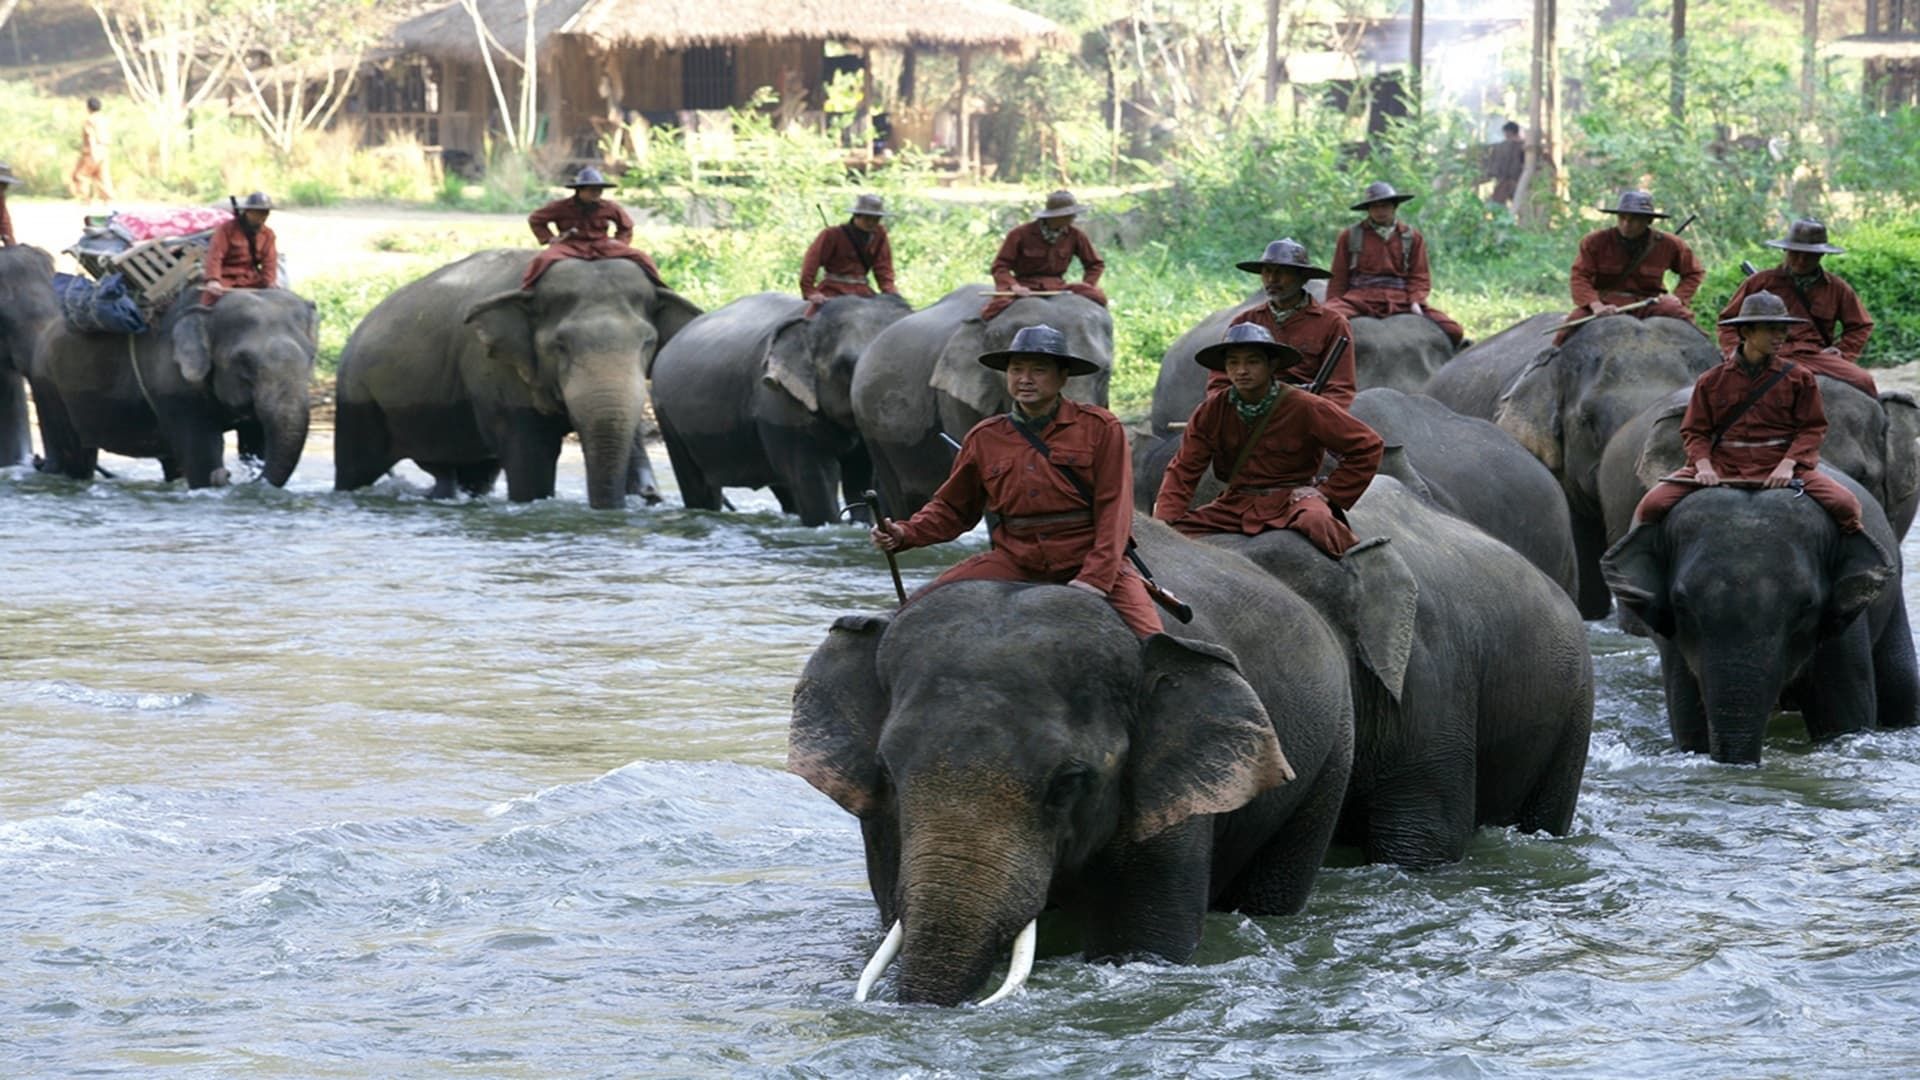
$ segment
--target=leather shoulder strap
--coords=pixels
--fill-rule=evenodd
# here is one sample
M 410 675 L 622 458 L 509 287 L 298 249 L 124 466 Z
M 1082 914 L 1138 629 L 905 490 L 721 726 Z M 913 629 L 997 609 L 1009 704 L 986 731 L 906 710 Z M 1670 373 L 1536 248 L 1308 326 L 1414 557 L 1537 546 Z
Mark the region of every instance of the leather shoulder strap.
M 1750 409 L 1776 384 L 1795 368 L 1795 362 L 1788 362 L 1759 383 L 1712 432 L 1710 445 L 1717 446 L 1735 423 Z

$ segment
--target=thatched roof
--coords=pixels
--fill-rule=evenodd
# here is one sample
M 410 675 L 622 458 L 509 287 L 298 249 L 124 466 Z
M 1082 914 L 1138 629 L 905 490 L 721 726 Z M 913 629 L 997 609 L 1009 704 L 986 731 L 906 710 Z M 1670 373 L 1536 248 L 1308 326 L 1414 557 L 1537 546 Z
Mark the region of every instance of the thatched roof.
M 649 47 L 671 49 L 789 40 L 824 40 L 883 47 L 913 46 L 926 49 L 981 48 L 1012 51 L 1043 43 L 1066 44 L 1072 39 L 1053 21 L 998 0 L 543 0 L 536 14 L 535 31 L 542 41 L 555 34 L 581 37 L 607 49 Z M 404 47 L 431 54 L 470 53 L 476 43 L 470 17 L 458 1 L 400 26 L 394 39 Z M 523 0 L 478 0 L 479 9 L 494 37 L 517 52 L 524 35 Z

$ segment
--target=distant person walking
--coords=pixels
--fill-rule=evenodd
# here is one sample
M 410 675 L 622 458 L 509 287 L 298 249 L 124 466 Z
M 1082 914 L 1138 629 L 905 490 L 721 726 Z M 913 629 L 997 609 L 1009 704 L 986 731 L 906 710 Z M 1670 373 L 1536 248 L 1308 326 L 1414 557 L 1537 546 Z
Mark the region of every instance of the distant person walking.
M 1525 143 L 1522 137 L 1520 124 L 1509 121 L 1503 124 L 1503 141 L 1487 146 L 1482 178 L 1495 180 L 1495 187 L 1488 201 L 1511 208 L 1525 164 Z
M 104 118 L 101 113 L 102 105 L 98 98 L 90 97 L 87 101 L 88 116 L 82 128 L 80 153 L 69 178 L 69 186 L 75 198 L 90 202 L 111 202 L 114 198 L 109 169 L 109 140 Z

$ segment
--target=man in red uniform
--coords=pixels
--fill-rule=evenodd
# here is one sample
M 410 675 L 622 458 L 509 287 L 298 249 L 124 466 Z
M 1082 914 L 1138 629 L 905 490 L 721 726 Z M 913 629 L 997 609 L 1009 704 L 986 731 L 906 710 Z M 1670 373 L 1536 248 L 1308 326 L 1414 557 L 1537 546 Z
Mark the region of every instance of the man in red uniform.
M 1343 229 L 1337 239 L 1326 295 L 1326 307 L 1350 319 L 1361 316 L 1381 319 L 1408 312 L 1425 316 L 1442 330 L 1457 349 L 1463 345 L 1463 328 L 1443 312 L 1427 304 L 1431 281 L 1426 243 L 1420 231 L 1397 219 L 1397 206 L 1416 197 L 1398 192 L 1386 181 L 1370 183 L 1359 202 L 1349 208 L 1367 213 L 1366 220 Z
M 1795 481 L 1835 518 L 1842 532 L 1858 532 L 1862 526 L 1860 503 L 1842 484 L 1817 471 L 1819 450 L 1828 427 L 1813 371 L 1778 355 L 1779 347 L 1804 320 L 1789 313 L 1785 302 L 1768 291 L 1747 296 L 1737 316 L 1720 320 L 1720 327 L 1734 329 L 1740 344 L 1727 352 L 1727 360 L 1700 376 L 1680 428 L 1689 464 L 1652 488 L 1635 510 L 1635 524 L 1657 522 L 1697 487 L 1731 482 L 1784 488 Z
M 269 197 L 261 192 L 253 192 L 237 204 L 238 212 L 232 219 L 223 222 L 213 230 L 204 261 L 204 285 L 199 299 L 202 307 L 211 307 L 230 289 L 269 289 L 277 286 L 277 244 L 274 232 L 266 223 L 273 206 Z
M 1070 291 L 1106 306 L 1108 297 L 1096 286 L 1106 267 L 1086 233 L 1073 225 L 1076 216 L 1090 209 L 1077 203 L 1070 192 L 1062 190 L 1051 193 L 1033 221 L 1016 227 L 1007 234 L 990 269 L 996 291 L 1013 295 L 990 297 L 980 313 L 983 320 L 991 320 L 1017 299 L 1035 291 Z M 1064 276 L 1075 257 L 1081 262 L 1083 276 L 1080 282 L 1067 282 Z
M 1829 244 L 1826 227 L 1815 219 L 1794 220 L 1785 239 L 1768 241 L 1768 246 L 1784 250 L 1782 265 L 1748 276 L 1721 314 L 1723 320 L 1733 315 L 1748 296 L 1767 291 L 1783 300 L 1789 313 L 1804 321 L 1794 324 L 1779 352 L 1782 358 L 1794 361 L 1816 373 L 1839 379 L 1877 397 L 1875 380 L 1857 364 L 1875 325 L 1849 283 L 1821 268 L 1823 255 L 1843 253 L 1844 249 Z M 1722 321 L 1719 339 L 1723 351 L 1737 344 L 1737 333 Z
M 1575 306 L 1566 321 L 1618 313 L 1619 308 L 1650 299 L 1654 302 L 1626 313 L 1642 319 L 1657 316 L 1692 321 L 1688 302 L 1704 280 L 1705 270 L 1683 240 L 1672 234 L 1653 231 L 1652 220 L 1671 216 L 1656 210 L 1649 192 L 1634 190 L 1622 192 L 1615 206 L 1600 209 L 1617 216 L 1617 227 L 1590 232 L 1582 241 L 1570 274 L 1570 293 Z M 1680 278 L 1672 295 L 1665 292 L 1665 275 L 1670 270 Z M 1559 345 L 1578 327 L 1557 334 L 1554 344 Z
M 6 207 L 6 197 L 9 188 L 19 182 L 17 177 L 12 173 L 9 165 L 0 162 L 0 246 L 11 246 L 17 243 L 9 213 Z
M 1325 553 L 1338 558 L 1358 540 L 1337 512 L 1350 508 L 1372 481 L 1384 450 L 1382 437 L 1345 410 L 1279 379 L 1276 373 L 1297 363 L 1301 357 L 1292 347 L 1278 343 L 1258 324 L 1231 325 L 1225 341 L 1200 350 L 1196 362 L 1226 375 L 1230 386 L 1210 393 L 1194 411 L 1156 499 L 1154 516 L 1190 536 L 1218 533 L 1254 535 L 1276 528 L 1299 531 Z M 1209 463 L 1227 490 L 1206 504 L 1189 510 L 1194 491 Z M 1318 485 L 1314 479 L 1327 453 L 1338 455 L 1339 465 Z
M 876 292 L 868 283 L 869 273 L 882 293 L 897 294 L 890 240 L 881 219 L 889 215 L 879 195 L 861 194 L 849 210 L 849 222 L 821 230 L 805 253 L 800 276 L 800 292 L 809 302 L 809 318 L 826 299 L 845 295 L 872 297 Z
M 529 290 L 553 263 L 570 258 L 592 260 L 624 257 L 639 263 L 656 286 L 663 285 L 658 269 L 647 254 L 629 245 L 633 234 L 633 221 L 621 207 L 603 197 L 609 184 L 599 170 L 589 167 L 582 169 L 568 186 L 574 195 L 550 203 L 533 212 L 527 220 L 534 236 L 545 248 L 527 267 L 521 287 Z
M 1236 263 L 1238 270 L 1260 274 L 1268 300 L 1236 315 L 1231 325 L 1255 324 L 1265 329 L 1274 341 L 1291 346 L 1300 356 L 1297 363 L 1278 372 L 1280 379 L 1302 386 L 1312 384 L 1327 354 L 1339 340 L 1351 341 L 1351 330 L 1345 315 L 1315 302 L 1304 286 L 1309 279 L 1330 277 L 1329 271 L 1311 265 L 1304 246 L 1289 238 L 1270 242 L 1260 259 Z M 1357 392 L 1353 350 L 1345 347 L 1320 395 L 1343 409 L 1351 405 Z M 1209 379 L 1207 388 L 1210 393 L 1230 385 L 1225 373 L 1217 370 Z
M 882 521 L 871 530 L 876 547 L 892 552 L 948 541 L 971 529 L 989 510 L 1000 517 L 992 551 L 971 557 L 943 573 L 927 589 L 955 581 L 979 579 L 1045 582 L 1066 585 L 1103 595 L 1132 630 L 1143 638 L 1163 628 L 1143 581 L 1124 558 L 1131 530 L 1132 482 L 1126 435 L 1119 421 L 1105 409 L 1064 399 L 1060 393 L 1069 376 L 1095 373 L 1099 366 L 1069 353 L 1065 335 L 1048 325 L 1019 329 L 1007 350 L 981 355 L 980 363 L 1004 373 L 1013 411 L 981 422 L 967 433 L 947 481 L 918 513 L 904 522 Z

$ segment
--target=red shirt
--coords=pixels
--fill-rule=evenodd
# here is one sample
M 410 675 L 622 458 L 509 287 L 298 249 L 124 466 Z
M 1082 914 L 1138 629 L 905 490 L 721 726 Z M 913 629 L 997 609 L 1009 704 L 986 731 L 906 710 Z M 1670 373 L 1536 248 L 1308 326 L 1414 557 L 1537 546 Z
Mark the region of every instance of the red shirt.
M 12 245 L 17 243 L 10 217 L 5 204 L 5 198 L 6 190 L 4 185 L 0 185 L 0 245 Z
M 1133 507 L 1131 468 L 1125 431 L 1116 417 L 1105 409 L 1061 398 L 1054 419 L 1037 434 L 1048 447 L 1051 461 L 1041 456 L 1005 414 L 982 421 L 967 433 L 948 479 L 921 510 L 903 523 L 907 546 L 918 547 L 951 540 L 973 527 L 987 510 L 1004 517 L 1061 514 L 1089 509 L 1086 501 L 1055 463 L 1071 468 L 1093 494 L 1092 520 L 1084 525 L 1063 525 L 1039 535 L 1020 535 L 1010 528 L 996 531 L 993 543 L 1021 568 L 1041 575 L 1079 568 L 1075 578 L 1104 592 L 1112 588 L 1121 571 Z
M 1096 287 L 1105 267 L 1086 234 L 1076 226 L 1069 226 L 1053 243 L 1048 243 L 1042 232 L 1042 221 L 1036 220 L 1017 226 L 1008 233 L 990 269 L 997 291 L 1008 291 L 1017 283 L 1038 290 L 1058 290 L 1065 286 L 1064 276 L 1074 259 L 1079 258 L 1083 271 L 1082 283 Z
M 227 288 L 274 288 L 277 280 L 277 248 L 274 231 L 264 224 L 254 233 L 252 247 L 237 220 L 227 220 L 213 230 L 205 258 L 205 277 L 208 282 L 217 281 Z
M 1783 300 L 1790 314 L 1813 322 L 1792 325 L 1780 352 L 1790 358 L 1796 353 L 1820 351 L 1833 344 L 1844 358 L 1857 364 L 1875 324 L 1847 281 L 1823 271 L 1821 281 L 1808 290 L 1803 303 L 1788 270 L 1779 266 L 1751 274 L 1735 293 L 1719 318 L 1736 318 L 1743 299 L 1759 291 L 1771 292 Z M 1736 327 L 1724 326 L 1719 328 L 1719 342 L 1724 351 L 1740 344 Z M 1845 329 L 1843 334 L 1835 337 L 1836 322 Z
M 633 223 L 625 211 L 612 201 L 604 199 L 590 205 L 571 196 L 550 202 L 529 215 L 528 222 L 534 236 L 544 246 L 557 234 L 572 229 L 575 233 L 570 239 L 576 241 L 592 241 L 606 238 L 609 228 L 613 229 L 613 238 L 623 244 L 630 242 L 633 232 Z
M 823 271 L 828 276 L 825 284 L 854 285 L 855 281 L 835 279 L 858 279 L 858 284 L 864 286 L 868 276 L 868 263 L 872 268 L 871 273 L 881 293 L 896 293 L 894 266 L 889 237 L 883 224 L 867 235 L 864 260 L 852 234 L 859 232 L 853 225 L 842 225 L 822 229 L 805 253 L 800 276 L 800 291 L 803 298 L 821 290 L 815 285 Z
M 1421 232 L 1396 220 L 1390 240 L 1382 240 L 1369 222 L 1350 226 L 1339 233 L 1332 259 L 1332 275 L 1327 285 L 1325 300 L 1337 299 L 1352 289 L 1378 292 L 1389 298 L 1424 304 L 1430 292 L 1431 284 L 1427 247 Z M 1350 245 L 1356 231 L 1361 236 L 1361 244 L 1357 258 Z
M 1820 448 L 1828 426 L 1814 373 L 1798 363 L 1727 429 L 1718 448 L 1711 445 L 1714 429 L 1752 393 L 1757 384 L 1787 362 L 1776 355 L 1756 373 L 1748 374 L 1735 350 L 1727 353 L 1727 359 L 1698 378 L 1680 429 L 1689 464 L 1707 456 L 1726 479 L 1761 480 L 1784 457 L 1791 457 L 1799 468 L 1810 470 L 1818 466 Z
M 1341 456 L 1340 464 L 1318 487 L 1329 502 L 1343 509 L 1350 508 L 1370 484 L 1381 459 L 1385 444 L 1376 432 L 1338 406 L 1306 391 L 1284 388 L 1253 452 L 1248 454 L 1232 487 L 1209 504 L 1243 510 L 1237 503 L 1251 503 L 1258 493 L 1250 489 L 1288 489 L 1312 484 L 1327 451 Z M 1196 488 L 1208 464 L 1224 484 L 1258 419 L 1250 424 L 1239 416 L 1230 387 L 1209 393 L 1190 418 L 1179 449 L 1167 469 L 1155 503 L 1154 516 L 1171 523 L 1186 514 Z
M 1303 361 L 1290 369 L 1276 373 L 1284 380 L 1302 386 L 1310 385 L 1318 373 L 1327 352 L 1337 340 L 1346 337 L 1350 343 L 1336 364 L 1320 396 L 1344 409 L 1350 407 L 1357 393 L 1356 375 L 1350 325 L 1346 317 L 1325 308 L 1308 295 L 1304 305 L 1296 310 L 1283 322 L 1276 319 L 1270 304 L 1263 302 L 1236 315 L 1230 325 L 1252 322 L 1265 327 L 1276 341 L 1290 345 L 1302 353 Z M 1231 386 L 1224 372 L 1212 372 L 1207 385 L 1208 392 Z
M 1634 258 L 1617 227 L 1595 230 L 1582 239 L 1570 276 L 1570 295 L 1576 307 L 1587 308 L 1599 301 L 1618 306 L 1665 294 L 1665 274 L 1670 270 L 1681 278 L 1672 295 L 1686 305 L 1705 279 L 1705 270 L 1684 241 L 1670 233 L 1650 229 L 1646 235 L 1650 248 L 1628 276 L 1626 270 Z

